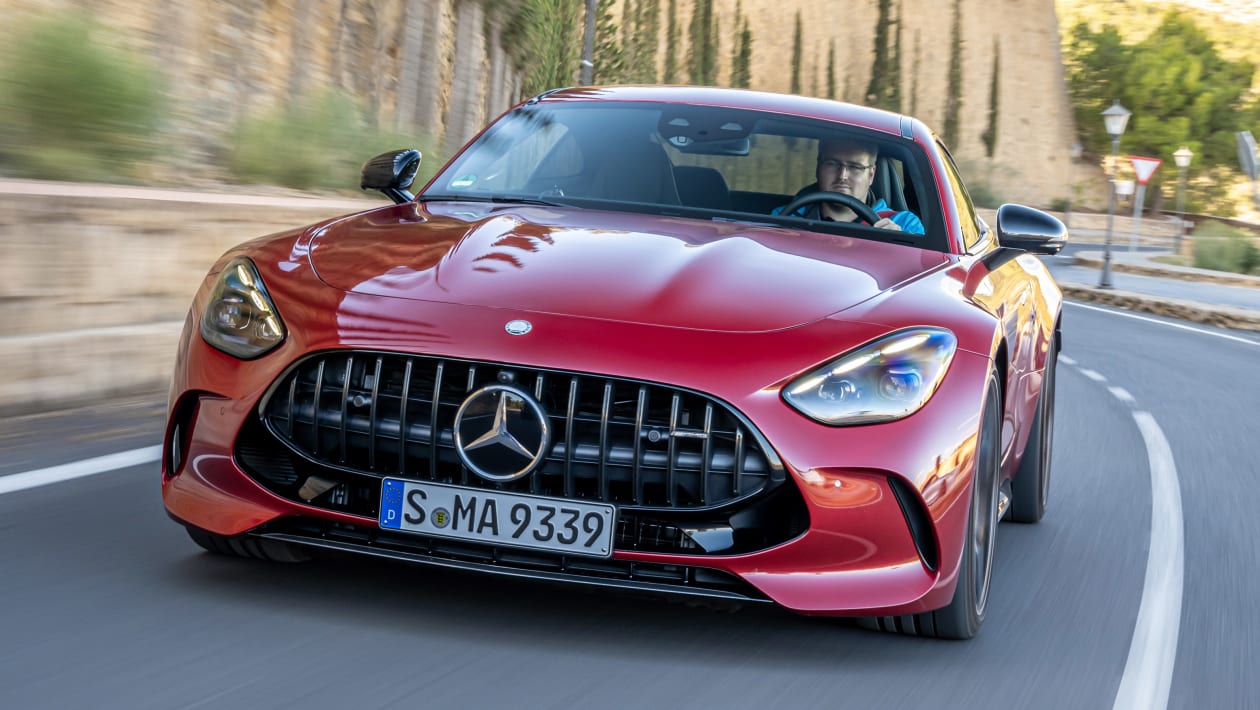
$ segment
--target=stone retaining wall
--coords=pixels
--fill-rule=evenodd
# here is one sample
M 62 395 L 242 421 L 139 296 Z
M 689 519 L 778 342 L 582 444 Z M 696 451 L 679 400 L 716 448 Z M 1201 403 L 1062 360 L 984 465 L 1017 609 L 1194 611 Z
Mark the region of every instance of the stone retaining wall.
M 73 194 L 0 194 L 0 358 L 6 374 L 0 380 L 0 413 L 42 410 L 95 400 L 113 393 L 163 387 L 169 379 L 178 336 L 192 297 L 210 265 L 228 248 L 248 239 L 382 203 L 378 201 L 328 201 L 278 198 L 266 205 L 259 198 L 224 196 L 219 204 L 205 203 L 200 195 L 100 187 L 98 194 L 130 193 L 130 197 L 102 197 L 88 188 Z
M 169 380 L 176 344 L 191 299 L 212 263 L 231 246 L 255 237 L 381 204 L 381 200 L 318 200 L 296 197 L 259 197 L 252 195 L 211 195 L 160 190 L 0 181 L 0 359 L 6 371 L 0 382 L 0 414 L 56 408 L 142 388 L 162 388 Z M 1105 230 L 1106 215 L 1073 213 L 1071 224 L 1083 234 Z M 1149 219 L 1143 222 L 1144 234 L 1174 234 L 1172 225 Z M 1116 234 L 1128 234 L 1127 218 L 1116 217 Z M 997 224 L 993 210 L 981 210 L 985 220 Z

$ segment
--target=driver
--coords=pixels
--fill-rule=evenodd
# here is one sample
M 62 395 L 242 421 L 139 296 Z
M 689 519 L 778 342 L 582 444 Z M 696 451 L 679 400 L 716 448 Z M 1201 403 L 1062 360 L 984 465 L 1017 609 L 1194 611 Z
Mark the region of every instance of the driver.
M 869 190 L 876 171 L 877 148 L 873 143 L 843 139 L 833 139 L 820 141 L 816 171 L 817 182 L 798 192 L 797 197 L 817 191 L 837 192 L 851 196 L 869 205 L 880 218 L 873 227 L 924 235 L 924 228 L 920 219 L 910 211 L 892 211 L 883 199 L 873 200 Z M 828 221 L 849 222 L 861 221 L 859 216 L 850 208 L 838 202 L 823 201 L 801 207 L 794 213 L 798 216 Z M 775 209 L 772 214 L 779 214 L 786 205 Z

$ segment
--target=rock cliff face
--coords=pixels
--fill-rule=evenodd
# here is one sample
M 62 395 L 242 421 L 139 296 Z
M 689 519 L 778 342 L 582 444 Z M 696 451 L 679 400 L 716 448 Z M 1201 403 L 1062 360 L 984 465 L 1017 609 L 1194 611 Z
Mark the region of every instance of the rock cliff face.
M 435 138 L 428 152 L 447 153 L 520 98 L 520 81 L 502 44 L 504 17 L 487 0 L 0 0 L 0 13 L 8 23 L 49 9 L 91 15 L 109 29 L 110 40 L 146 53 L 160 65 L 172 90 L 173 131 L 194 167 L 221 148 L 229 128 L 245 115 L 278 106 L 298 95 L 336 87 L 356 96 L 382 127 Z M 1073 141 L 1053 0 L 960 0 L 962 83 L 959 140 L 951 147 L 972 184 L 986 183 L 996 197 L 1043 205 L 1068 193 L 1068 147 Z M 829 45 L 836 49 L 836 97 L 861 103 L 872 69 L 878 0 L 738 0 L 753 29 L 753 88 L 788 92 L 795 11 L 800 10 L 803 22 L 802 91 L 824 96 Z M 954 2 L 947 0 L 893 0 L 894 17 L 900 17 L 903 110 L 943 130 Z M 987 127 L 994 52 L 1000 53 L 998 121 L 993 158 L 988 158 L 981 136 Z M 729 64 L 736 0 L 717 0 L 720 63 Z M 680 0 L 680 27 L 684 28 L 691 3 Z

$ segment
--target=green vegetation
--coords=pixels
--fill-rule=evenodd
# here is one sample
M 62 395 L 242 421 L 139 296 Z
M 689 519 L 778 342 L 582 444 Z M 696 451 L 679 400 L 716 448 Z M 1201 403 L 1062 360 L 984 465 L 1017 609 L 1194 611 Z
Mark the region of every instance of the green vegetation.
M 593 61 L 594 65 L 592 75 L 594 84 L 613 84 L 622 82 L 626 73 L 626 57 L 622 45 L 617 39 L 617 28 L 610 3 L 603 3 L 600 8 L 597 18 Z
M 790 93 L 795 94 L 800 94 L 802 89 L 801 78 L 802 54 L 803 50 L 802 33 L 802 18 L 799 9 L 795 16 L 795 21 L 792 50 L 791 69 Z
M 141 58 L 103 44 L 99 30 L 85 19 L 52 15 L 23 27 L 12 27 L 12 37 L 0 59 L 0 172 L 22 177 L 92 181 L 130 181 L 148 178 L 160 146 L 155 138 L 163 117 L 162 95 L 156 71 Z
M 389 150 L 415 146 L 415 139 L 376 131 L 368 125 L 360 108 L 348 97 L 335 93 L 297 102 L 282 110 L 243 122 L 237 130 L 231 151 L 226 157 L 227 167 L 235 178 L 244 182 L 274 184 L 299 189 L 317 188 L 347 190 L 357 188 L 362 164 L 368 157 Z M 425 154 L 416 185 L 423 184 L 445 161 L 445 156 L 428 153 L 422 143 L 421 149 Z
M 622 28 L 623 32 L 622 45 L 625 56 L 625 75 L 622 80 L 627 83 L 652 84 L 657 83 L 656 56 L 659 34 L 659 0 L 625 0 Z
M 696 0 L 693 6 L 689 32 L 688 71 L 691 85 L 717 85 L 718 29 L 717 14 L 713 6 L 713 0 Z
M 865 104 L 899 112 L 900 106 L 892 106 L 890 92 L 892 88 L 889 43 L 889 31 L 891 8 L 891 0 L 878 0 L 878 15 L 874 35 L 874 54 L 870 76 L 865 98 Z
M 950 46 L 950 55 L 947 78 L 946 102 L 942 136 L 947 146 L 955 150 L 959 140 L 962 103 L 962 37 L 961 0 L 954 0 L 951 36 L 953 40 Z
M 585 9 L 584 4 L 570 0 L 517 0 L 504 5 L 515 9 L 504 36 L 504 45 L 512 48 L 514 63 L 522 75 L 521 93 L 525 96 L 532 96 L 550 89 L 573 85 L 581 57 L 583 24 Z
M 1236 273 L 1260 275 L 1260 250 L 1256 246 L 1254 236 L 1251 232 L 1216 222 L 1203 222 L 1194 229 L 1193 236 L 1193 263 L 1195 267 Z
M 998 126 L 999 99 L 1000 59 L 1000 44 L 995 36 L 994 43 L 993 60 L 989 100 L 988 119 L 985 131 L 980 136 L 985 146 L 986 156 L 991 159 L 995 153 L 996 149 Z
M 743 15 L 741 5 L 737 0 L 736 14 L 734 22 L 737 32 L 732 46 L 730 86 L 738 88 L 747 88 L 751 86 L 752 34 L 747 16 Z
M 678 54 L 678 44 L 681 38 L 677 20 L 677 13 L 676 0 L 669 0 L 668 9 L 666 44 L 666 52 L 664 62 L 663 82 L 667 84 L 676 84 L 679 79 Z
M 1115 17 L 1116 25 L 1091 23 L 1084 15 L 1064 36 L 1067 73 L 1081 143 L 1096 154 L 1107 155 L 1111 147 L 1099 114 L 1116 99 L 1133 113 L 1120 147 L 1124 153 L 1162 158 L 1167 166 L 1173 166 L 1172 153 L 1184 144 L 1195 152 L 1187 198 L 1188 210 L 1230 214 L 1234 211 L 1227 194 L 1228 186 L 1239 178 L 1234 133 L 1251 128 L 1260 115 L 1260 97 L 1247 94 L 1256 74 L 1254 64 L 1246 59 L 1229 60 L 1195 18 L 1203 17 L 1178 10 L 1164 11 L 1157 23 L 1143 34 L 1138 25 L 1121 24 L 1123 17 Z M 1175 183 L 1176 169 L 1157 171 L 1149 189 L 1158 192 L 1160 182 Z M 1152 12 L 1146 3 L 1127 3 L 1126 7 Z M 1212 180 L 1194 180 L 1212 174 Z
M 836 96 L 836 70 L 835 47 L 835 39 L 828 40 L 828 57 L 826 73 L 826 98 L 835 100 Z

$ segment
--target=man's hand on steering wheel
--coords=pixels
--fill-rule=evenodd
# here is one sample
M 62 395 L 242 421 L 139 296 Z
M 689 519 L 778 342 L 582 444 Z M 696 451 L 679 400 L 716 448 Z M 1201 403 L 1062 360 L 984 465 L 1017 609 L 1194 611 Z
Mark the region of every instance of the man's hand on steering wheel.
M 882 218 L 866 203 L 852 196 L 843 193 L 824 191 L 817 191 L 796 198 L 783 208 L 780 214 L 793 215 L 798 210 L 803 207 L 818 203 L 827 202 L 838 204 L 850 209 L 863 221 L 875 227 L 900 231 L 900 226 L 888 218 Z

